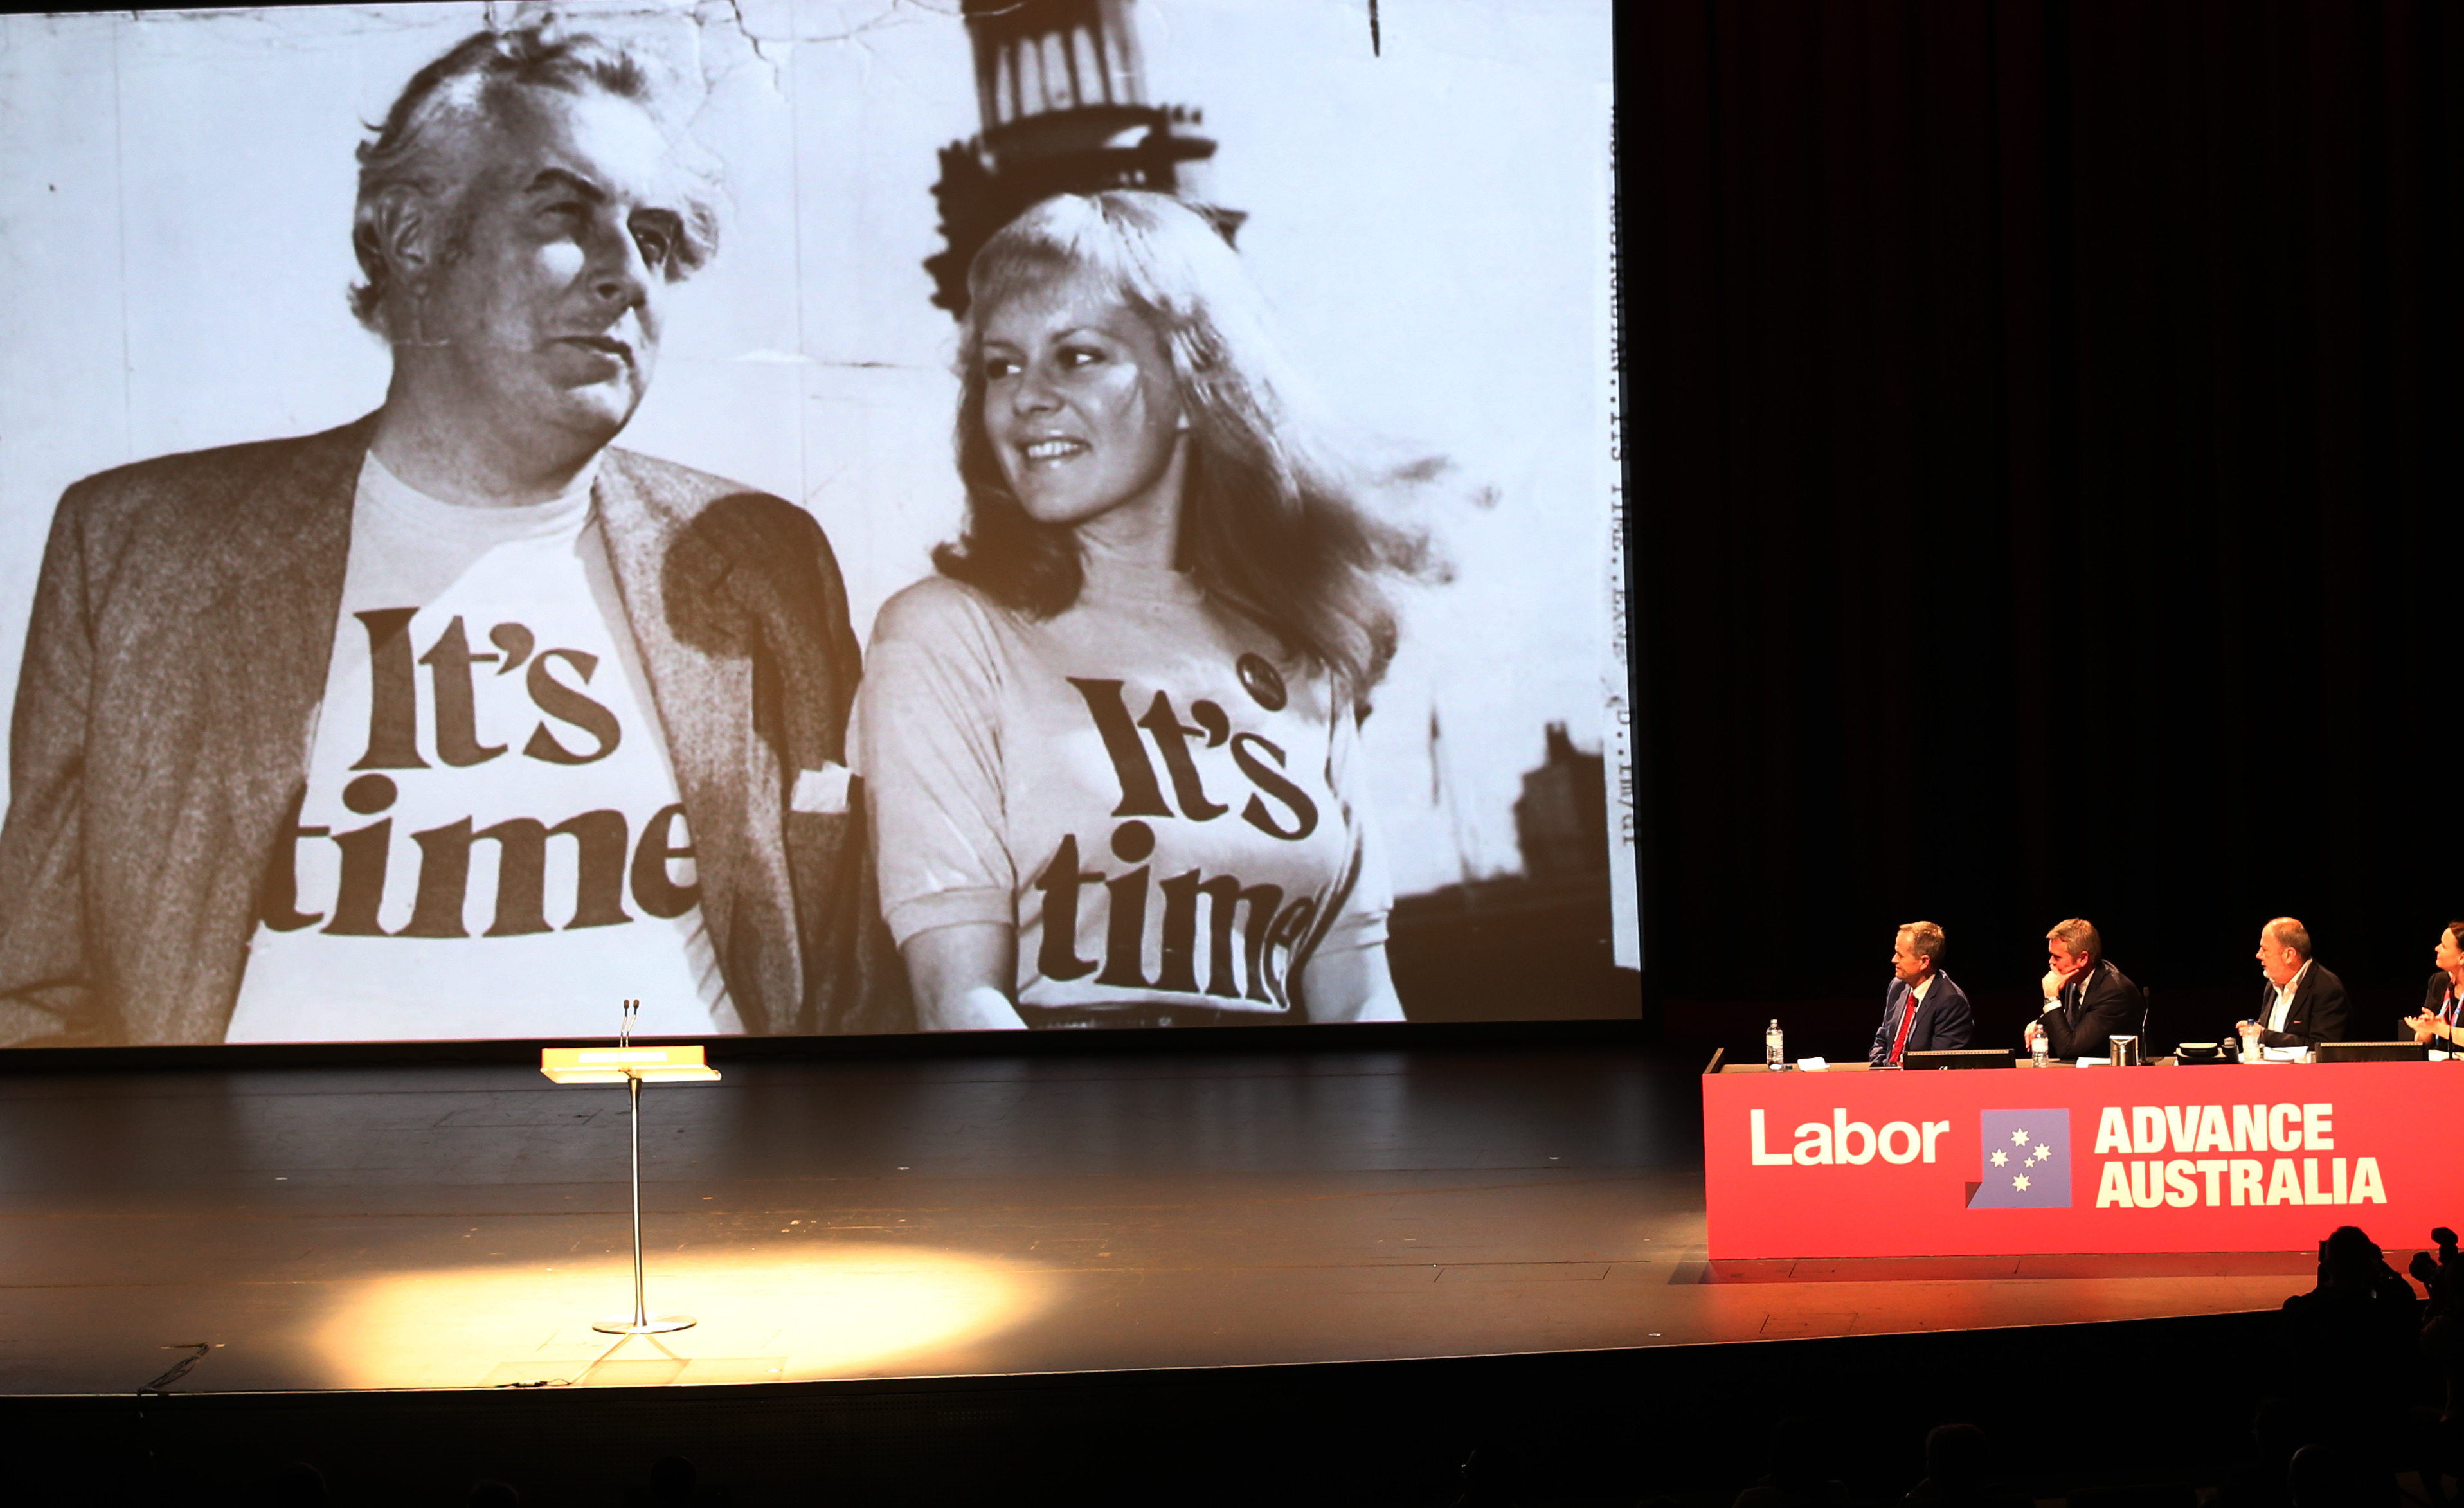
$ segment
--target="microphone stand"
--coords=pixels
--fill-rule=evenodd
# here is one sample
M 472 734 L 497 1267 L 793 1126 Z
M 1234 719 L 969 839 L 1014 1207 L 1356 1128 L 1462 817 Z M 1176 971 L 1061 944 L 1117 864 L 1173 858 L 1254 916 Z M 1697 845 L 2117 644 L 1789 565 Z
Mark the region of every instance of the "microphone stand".
M 633 1289 L 634 1304 L 630 1317 L 615 1317 L 595 1322 L 592 1329 L 605 1333 L 624 1335 L 667 1333 L 692 1327 L 698 1322 L 692 1315 L 671 1314 L 652 1317 L 646 1310 L 641 1200 L 640 1101 L 643 1081 L 641 1073 L 629 1067 L 625 1070 L 628 1090 L 630 1135 L 630 1178 Z M 638 998 L 623 1001 L 623 1023 L 618 1045 L 620 1050 L 629 1047 L 629 1032 L 640 1006 Z

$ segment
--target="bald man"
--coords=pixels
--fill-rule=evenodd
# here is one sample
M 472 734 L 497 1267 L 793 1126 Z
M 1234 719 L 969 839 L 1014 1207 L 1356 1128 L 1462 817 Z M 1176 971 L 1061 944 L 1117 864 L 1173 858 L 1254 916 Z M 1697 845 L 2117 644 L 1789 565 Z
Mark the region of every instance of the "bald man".
M 2238 1034 L 2245 1042 L 2255 1038 L 2261 1046 L 2315 1048 L 2320 1042 L 2343 1040 L 2349 1009 L 2345 989 L 2337 975 L 2313 961 L 2310 933 L 2299 919 L 2278 916 L 2264 925 L 2255 956 L 2265 977 L 2257 1016 L 2237 1023 Z

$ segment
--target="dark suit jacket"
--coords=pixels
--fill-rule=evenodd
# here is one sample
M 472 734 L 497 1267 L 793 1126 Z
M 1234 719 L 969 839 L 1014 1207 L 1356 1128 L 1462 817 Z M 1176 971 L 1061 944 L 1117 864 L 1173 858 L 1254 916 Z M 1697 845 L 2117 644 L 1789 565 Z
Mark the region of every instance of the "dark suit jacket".
M 2141 1034 L 2146 1007 L 2138 987 L 2108 960 L 2101 961 L 2065 986 L 2059 996 L 2060 1004 L 2038 1017 L 2047 1030 L 2051 1055 L 2060 1059 L 2108 1056 L 2113 1034 Z
M 1947 974 L 1937 973 L 1920 1003 L 1903 1052 L 1959 1049 L 1969 1045 L 1974 1025 L 1969 998 Z M 1869 1064 L 1886 1063 L 1910 987 L 1895 977 L 1886 988 L 1885 1011 L 1869 1054 Z
M 0 1044 L 218 1042 L 235 1003 L 274 853 L 288 839 L 341 607 L 358 480 L 374 417 L 322 434 L 147 460 L 76 483 L 57 507 L 34 598 L 11 732 L 11 803 L 0 843 Z M 881 921 L 860 799 L 831 799 L 828 778 L 813 780 L 799 810 L 798 775 L 845 764 L 844 732 L 859 665 L 839 572 L 820 527 L 796 506 L 695 471 L 613 448 L 604 453 L 593 494 L 691 829 L 706 923 L 732 1000 L 751 1033 L 898 1030 L 912 1025 L 903 974 Z
M 2343 1041 L 2349 1010 L 2345 990 L 2338 977 L 2312 959 L 2299 984 L 2282 1033 L 2263 1029 L 2273 1012 L 2276 998 L 2275 985 L 2262 981 L 2259 1008 L 2249 1018 L 2260 1023 L 2259 1042 L 2265 1047 L 2315 1046 L 2321 1041 Z

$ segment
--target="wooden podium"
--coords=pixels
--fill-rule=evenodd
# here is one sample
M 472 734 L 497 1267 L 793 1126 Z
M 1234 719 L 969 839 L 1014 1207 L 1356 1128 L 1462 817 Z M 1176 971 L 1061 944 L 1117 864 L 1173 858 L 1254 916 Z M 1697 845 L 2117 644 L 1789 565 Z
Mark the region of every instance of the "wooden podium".
M 702 1045 L 635 1046 L 629 1042 L 630 1027 L 639 1010 L 639 1000 L 626 1000 L 619 1040 L 614 1048 L 543 1048 L 540 1071 L 554 1082 L 594 1084 L 623 1082 L 627 1085 L 630 1115 L 630 1177 L 633 1261 L 633 1308 L 629 1317 L 614 1317 L 594 1322 L 594 1330 L 622 1335 L 665 1333 L 693 1326 L 695 1318 L 682 1314 L 649 1315 L 646 1309 L 641 1204 L 640 1104 L 644 1082 L 703 1082 L 718 1081 L 720 1074 L 707 1065 Z

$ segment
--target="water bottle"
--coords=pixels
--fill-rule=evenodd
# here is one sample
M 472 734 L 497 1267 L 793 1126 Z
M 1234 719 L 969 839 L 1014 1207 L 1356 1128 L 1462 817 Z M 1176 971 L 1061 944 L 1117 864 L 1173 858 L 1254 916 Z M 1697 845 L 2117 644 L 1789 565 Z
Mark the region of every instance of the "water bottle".
M 1765 1033 L 1766 1069 L 1775 1071 L 1785 1068 L 1787 1064 L 1783 1043 L 1783 1034 L 1778 1022 L 1773 1017 Z
M 2040 1023 L 2031 1023 L 2030 1036 L 2031 1060 L 2034 1066 L 2040 1067 L 2048 1066 L 2050 1061 L 2050 1049 L 2049 1035 Z

